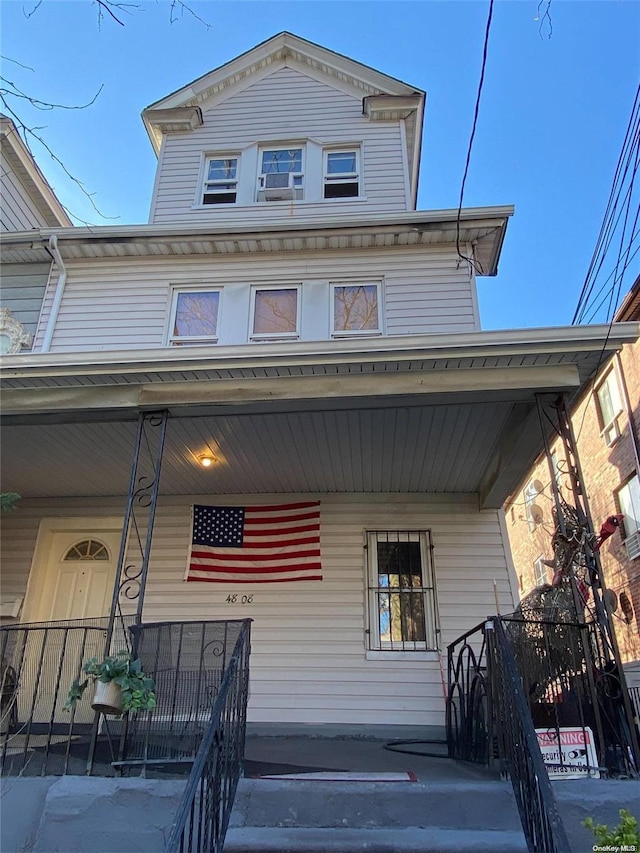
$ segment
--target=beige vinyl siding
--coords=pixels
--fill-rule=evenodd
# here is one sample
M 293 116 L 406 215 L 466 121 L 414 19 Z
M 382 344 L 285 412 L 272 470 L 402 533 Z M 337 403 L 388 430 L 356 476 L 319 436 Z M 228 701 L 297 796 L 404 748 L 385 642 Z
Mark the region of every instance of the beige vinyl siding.
M 286 584 L 234 585 L 183 582 L 190 537 L 190 508 L 193 502 L 213 504 L 279 503 L 311 496 L 162 497 L 159 502 L 145 605 L 145 621 L 253 618 L 249 719 L 258 722 L 282 722 L 440 725 L 444 722 L 443 673 L 446 678 L 446 644 L 495 611 L 493 583 L 496 579 L 502 612 L 513 610 L 514 603 L 497 510 L 478 513 L 476 496 L 332 495 L 317 496 L 321 501 L 321 540 L 324 581 Z M 436 653 L 388 655 L 383 659 L 367 659 L 365 635 L 366 590 L 363 542 L 365 530 L 428 529 L 432 531 L 443 652 L 442 665 Z M 91 500 L 24 501 L 3 526 L 4 592 L 19 595 L 25 588 L 39 522 L 42 517 L 79 516 L 113 516 L 123 511 L 123 498 Z M 253 605 L 226 604 L 228 594 L 254 594 Z
M 399 121 L 373 122 L 362 115 L 362 94 L 348 94 L 289 67 L 283 67 L 219 103 L 203 106 L 203 126 L 191 132 L 167 134 L 163 145 L 150 223 L 261 223 L 270 220 L 276 211 L 301 221 L 316 217 L 371 212 L 393 212 L 407 209 L 403 144 Z M 321 146 L 362 142 L 363 201 L 273 202 L 253 203 L 257 177 L 256 152 L 251 167 L 247 153 L 239 162 L 240 180 L 251 185 L 251 203 L 193 208 L 200 203 L 198 183 L 203 154 L 239 152 L 252 144 L 285 142 L 294 138 L 301 142 L 308 138 Z M 308 173 L 305 167 L 305 192 L 308 197 L 312 181 L 322 187 L 322 173 Z
M 35 334 L 41 311 L 50 268 L 50 264 L 3 264 L 2 269 L 2 275 L 0 287 L 0 302 L 3 307 L 9 309 L 14 319 L 23 324 L 25 331 L 31 334 Z
M 448 248 L 392 248 L 326 252 L 319 255 L 305 253 L 205 258 L 184 257 L 179 259 L 103 261 L 99 264 L 67 263 L 67 281 L 52 343 L 51 351 L 77 351 L 151 348 L 164 346 L 172 285 L 208 285 L 225 288 L 221 298 L 219 344 L 245 344 L 249 339 L 250 286 L 290 282 L 302 284 L 302 317 L 301 340 L 329 340 L 331 313 L 329 282 L 383 281 L 383 329 L 388 335 L 469 332 L 480 329 L 474 294 L 474 285 L 465 266 L 458 266 L 454 252 Z M 55 281 L 51 282 L 46 298 L 36 348 L 40 347 L 55 290 Z
M 28 230 L 48 225 L 45 218 L 39 211 L 37 206 L 24 187 L 8 161 L 3 157 L 1 161 L 2 173 L 2 179 L 0 183 L 0 231 L 17 231 Z

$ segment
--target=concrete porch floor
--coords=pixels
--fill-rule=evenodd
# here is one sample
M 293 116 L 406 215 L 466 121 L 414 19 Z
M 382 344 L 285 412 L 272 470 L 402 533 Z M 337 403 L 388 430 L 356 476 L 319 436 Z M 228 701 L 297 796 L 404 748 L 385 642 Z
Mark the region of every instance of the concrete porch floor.
M 328 771 L 358 773 L 412 773 L 421 781 L 434 780 L 447 781 L 498 778 L 498 770 L 451 761 L 447 756 L 444 729 L 439 727 L 374 726 L 349 727 L 339 726 L 313 726 L 278 724 L 249 724 L 247 728 L 244 773 L 245 777 Z M 403 752 L 386 748 L 395 745 Z

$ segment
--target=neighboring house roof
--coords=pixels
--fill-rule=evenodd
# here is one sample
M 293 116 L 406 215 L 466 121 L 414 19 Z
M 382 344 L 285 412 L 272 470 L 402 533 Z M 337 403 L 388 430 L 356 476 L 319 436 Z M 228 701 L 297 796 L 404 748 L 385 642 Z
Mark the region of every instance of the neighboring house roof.
M 72 222 L 47 181 L 21 137 L 14 122 L 6 116 L 0 114 L 0 149 L 2 157 L 10 166 L 20 181 L 25 191 L 34 204 L 46 223 L 51 226 L 72 226 Z
M 294 67 L 307 74 L 321 79 L 362 99 L 363 113 L 373 120 L 405 119 L 410 182 L 414 198 L 417 192 L 423 117 L 426 95 L 424 91 L 347 57 L 287 32 L 281 32 L 246 52 L 147 107 L 141 114 L 155 151 L 159 154 L 163 133 L 193 130 L 202 124 L 201 106 L 210 98 L 225 98 L 263 76 L 282 67 Z
M 623 300 L 615 315 L 614 320 L 617 322 L 633 320 L 640 320 L 640 274 Z
M 66 259 L 199 255 L 210 255 L 315 250 L 383 248 L 394 246 L 455 245 L 457 241 L 474 245 L 474 258 L 480 275 L 495 275 L 509 217 L 513 214 L 513 206 L 503 206 L 457 210 L 412 211 L 389 215 L 348 216 L 309 223 L 294 223 L 284 218 L 280 221 L 274 218 L 266 225 L 156 225 L 77 227 L 70 229 L 40 229 L 40 242 L 34 239 L 34 232 L 16 232 L 4 237 L 1 248 L 2 260 L 7 263 L 44 261 L 50 258 L 46 247 L 51 233 L 56 234 L 61 255 Z

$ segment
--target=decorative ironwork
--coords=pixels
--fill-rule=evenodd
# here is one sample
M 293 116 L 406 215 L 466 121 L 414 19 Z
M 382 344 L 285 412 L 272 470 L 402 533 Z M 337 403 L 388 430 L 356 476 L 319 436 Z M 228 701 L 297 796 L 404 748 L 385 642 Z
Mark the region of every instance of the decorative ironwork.
M 136 602 L 135 621 L 141 623 L 144 603 L 144 597 L 154 525 L 168 415 L 167 411 L 142 413 L 139 418 L 133 457 L 127 505 L 124 520 L 105 647 L 105 654 L 109 653 L 115 621 L 124 617 L 123 603 Z
M 245 739 L 250 647 L 250 620 L 245 620 L 243 624 L 212 707 L 206 732 L 198 750 L 186 787 L 181 806 L 172 827 L 164 853 L 185 853 L 207 851 L 222 853 L 226 833 L 242 766 Z
M 534 614 L 538 619 L 551 617 L 554 622 L 565 621 L 590 624 L 589 641 L 583 644 L 586 674 L 593 698 L 595 722 L 600 738 L 604 743 L 603 729 L 612 731 L 609 741 L 627 745 L 621 754 L 615 749 L 615 758 L 610 760 L 610 771 L 637 775 L 640 764 L 640 745 L 610 609 L 598 547 L 613 532 L 619 522 L 619 516 L 610 516 L 598 535 L 595 535 L 571 422 L 563 395 L 546 401 L 538 395 L 538 409 L 541 427 L 547 419 L 561 439 L 564 452 L 570 496 L 562 496 L 554 468 L 549 445 L 544 439 L 554 500 L 554 517 L 556 525 L 552 540 L 554 576 L 551 587 L 565 593 L 554 601 L 557 606 L 555 614 Z M 615 684 L 614 692 L 603 686 Z
M 496 617 L 477 626 L 450 645 L 448 649 L 449 686 L 446 712 L 448 752 L 452 758 L 489 764 L 498 758 L 502 771 L 510 775 L 529 851 L 552 853 L 569 849 L 538 743 L 531 716 L 523 691 L 512 649 L 508 645 L 500 617 Z
M 489 745 L 493 742 L 491 713 L 489 705 L 490 698 L 487 688 L 486 676 L 487 672 L 486 641 L 482 626 L 478 626 L 465 634 L 448 647 L 448 674 L 449 684 L 446 708 L 446 724 L 448 751 L 451 758 L 479 763 L 490 763 L 492 756 Z

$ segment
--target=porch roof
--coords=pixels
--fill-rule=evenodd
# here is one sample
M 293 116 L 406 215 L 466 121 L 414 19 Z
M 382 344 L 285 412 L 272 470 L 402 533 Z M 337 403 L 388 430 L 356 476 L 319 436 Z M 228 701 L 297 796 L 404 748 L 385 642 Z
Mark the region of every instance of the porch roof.
M 606 326 L 533 329 L 445 336 L 388 338 L 372 340 L 290 344 L 286 346 L 260 345 L 215 349 L 194 347 L 147 352 L 79 353 L 6 357 L 3 381 L 3 484 L 27 497 L 119 495 L 126 494 L 137 412 L 167 408 L 171 413 L 161 487 L 164 494 L 234 494 L 356 492 L 440 492 L 479 493 L 481 507 L 499 507 L 543 447 L 535 395 L 578 394 L 605 358 L 638 335 L 638 323 L 622 323 Z M 197 456 L 211 451 L 219 461 L 209 470 L 201 469 Z

